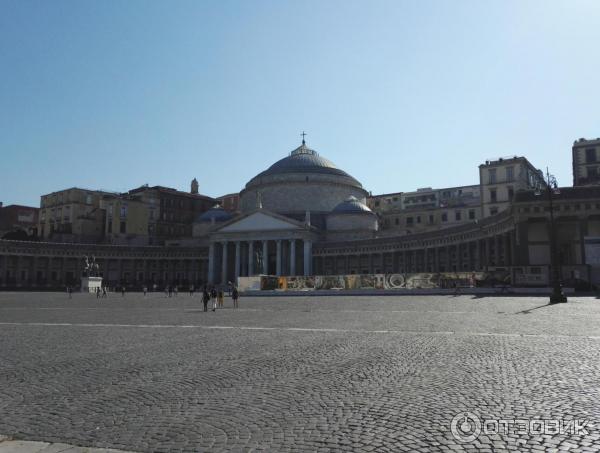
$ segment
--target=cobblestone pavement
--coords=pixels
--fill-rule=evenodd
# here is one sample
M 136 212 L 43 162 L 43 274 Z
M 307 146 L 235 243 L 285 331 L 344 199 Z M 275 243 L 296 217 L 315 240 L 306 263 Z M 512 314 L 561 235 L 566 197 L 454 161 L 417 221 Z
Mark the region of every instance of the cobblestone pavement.
M 12 438 L 137 451 L 478 451 L 600 451 L 600 302 L 594 298 L 570 298 L 570 303 L 547 307 L 545 298 L 514 298 L 462 296 L 280 297 L 242 299 L 238 311 L 226 300 L 226 309 L 202 313 L 199 297 L 129 294 L 98 301 L 94 296 L 39 293 L 0 293 L 0 433 Z M 507 430 L 484 423 L 482 433 L 474 440 L 461 444 L 450 431 L 452 418 L 467 411 L 482 419 L 586 419 L 584 431 L 561 434 Z

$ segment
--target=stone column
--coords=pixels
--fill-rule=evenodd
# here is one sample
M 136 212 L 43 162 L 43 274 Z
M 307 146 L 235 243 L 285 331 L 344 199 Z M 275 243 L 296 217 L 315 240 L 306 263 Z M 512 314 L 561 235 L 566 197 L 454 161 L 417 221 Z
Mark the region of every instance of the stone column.
M 475 261 L 475 268 L 476 270 L 480 270 L 481 266 L 481 256 L 480 239 L 475 240 L 475 249 L 474 253 Z
M 579 243 L 580 251 L 580 256 L 581 262 L 577 264 L 585 265 L 586 263 L 585 242 L 585 238 L 588 234 L 588 219 L 579 219 L 578 222 Z
M 290 239 L 290 275 L 295 277 L 296 273 L 296 240 L 294 239 Z
M 304 275 L 307 276 L 311 275 L 312 265 L 311 267 L 312 261 L 312 243 L 309 241 L 305 240 L 304 243 Z
M 262 241 L 263 253 L 263 266 L 262 273 L 266 275 L 268 275 L 268 243 L 267 239 Z
M 282 273 L 282 241 L 280 240 L 276 240 L 276 275 L 281 277 Z
M 440 264 L 439 257 L 439 247 L 435 247 L 434 250 L 434 272 L 440 272 L 440 267 L 439 269 Z
M 215 244 L 211 242 L 209 245 L 208 268 L 208 283 L 210 284 L 214 284 L 215 282 Z
M 241 262 L 241 268 L 240 275 L 243 276 L 248 276 L 248 259 L 246 255 L 247 251 L 247 244 L 243 241 L 240 246 L 241 248 L 240 256 Z
M 15 278 L 15 282 L 17 286 L 21 286 L 22 282 L 21 275 L 21 271 L 22 257 L 19 255 L 17 255 L 16 259 Z
M 450 247 L 448 246 L 445 247 L 446 259 L 446 264 L 445 271 L 447 272 L 451 272 L 451 264 Z
M 494 235 L 494 264 L 495 266 L 499 266 L 501 265 L 500 258 L 500 239 L 498 235 Z
M 456 266 L 457 272 L 461 272 L 462 270 L 462 248 L 460 243 L 459 243 L 455 245 L 456 251 Z
M 248 276 L 250 276 L 254 275 L 254 241 L 249 241 L 248 244 Z
M 466 244 L 467 252 L 467 264 L 468 268 L 467 271 L 470 272 L 474 269 L 473 267 L 473 263 L 471 249 L 471 242 L 467 242 Z
M 237 280 L 240 275 L 241 263 L 241 245 L 240 241 L 236 241 L 235 244 L 235 279 L 234 284 L 237 285 Z
M 350 274 L 350 264 L 349 255 L 346 255 L 345 258 L 345 274 Z
M 226 241 L 222 243 L 222 260 L 221 279 L 221 283 L 223 284 L 227 284 L 228 254 L 228 244 Z
M 373 253 L 369 253 L 368 258 L 368 268 L 369 274 L 373 274 L 374 273 L 373 264 Z
M 484 266 L 483 266 L 486 272 L 487 271 L 490 264 L 490 254 L 491 256 L 490 247 L 490 239 L 486 237 L 484 240 L 485 242 L 485 252 Z

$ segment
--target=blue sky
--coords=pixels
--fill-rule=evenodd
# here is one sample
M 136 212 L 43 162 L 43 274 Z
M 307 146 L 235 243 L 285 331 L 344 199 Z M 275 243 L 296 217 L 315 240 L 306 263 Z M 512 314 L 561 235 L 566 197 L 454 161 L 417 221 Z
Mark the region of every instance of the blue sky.
M 0 202 L 39 205 L 39 195 L 74 186 L 122 191 L 147 183 L 189 190 L 190 179 L 198 177 L 201 192 L 213 196 L 239 191 L 249 179 L 298 146 L 305 129 L 308 144 L 361 181 L 367 190 L 379 193 L 478 183 L 478 165 L 489 158 L 523 154 L 539 167 L 549 166 L 562 185 L 572 185 L 571 146 L 574 139 L 600 137 L 600 58 L 600 1 L 533 1 L 449 1 L 161 1 L 47 1 L 0 1 Z

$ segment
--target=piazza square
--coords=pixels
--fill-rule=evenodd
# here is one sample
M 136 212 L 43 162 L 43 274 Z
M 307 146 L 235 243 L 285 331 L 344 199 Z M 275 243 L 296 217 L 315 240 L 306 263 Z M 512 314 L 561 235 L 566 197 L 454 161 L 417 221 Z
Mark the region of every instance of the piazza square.
M 1 340 L 0 431 L 7 439 L 52 442 L 56 444 L 133 451 L 600 451 L 599 412 L 599 377 L 600 308 L 595 297 L 571 297 L 568 304 L 547 305 L 546 297 L 481 296 L 463 295 L 243 297 L 237 310 L 227 296 L 224 308 L 205 313 L 201 309 L 200 297 L 186 294 L 170 297 L 162 293 L 111 295 L 101 300 L 90 294 L 22 293 L 0 293 L 0 332 Z M 506 432 L 483 432 L 471 442 L 461 442 L 450 430 L 453 418 L 469 412 L 483 420 L 582 420 L 586 433 L 529 432 L 515 435 L 514 426 Z

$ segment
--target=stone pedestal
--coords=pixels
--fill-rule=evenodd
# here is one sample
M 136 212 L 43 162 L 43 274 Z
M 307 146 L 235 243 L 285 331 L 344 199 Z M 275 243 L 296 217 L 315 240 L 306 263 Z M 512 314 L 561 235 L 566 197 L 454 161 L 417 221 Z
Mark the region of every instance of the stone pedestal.
M 97 289 L 102 287 L 102 277 L 81 277 L 81 292 L 96 293 Z

